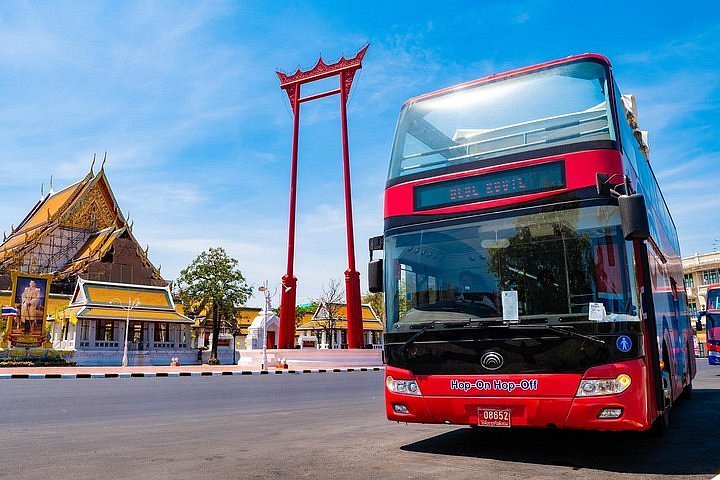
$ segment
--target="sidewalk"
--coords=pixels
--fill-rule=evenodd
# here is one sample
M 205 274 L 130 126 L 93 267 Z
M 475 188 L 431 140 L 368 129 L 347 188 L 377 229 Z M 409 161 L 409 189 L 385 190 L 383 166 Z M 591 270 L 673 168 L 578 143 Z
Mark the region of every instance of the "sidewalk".
M 326 366 L 312 368 L 294 369 L 290 367 L 286 369 L 271 367 L 265 370 L 248 366 L 228 365 L 189 365 L 176 367 L 166 366 L 131 366 L 123 368 L 119 366 L 87 367 L 26 367 L 0 368 L 0 379 L 56 379 L 89 378 L 127 378 L 160 377 L 205 376 L 269 375 L 282 374 L 326 373 L 380 371 L 385 367 L 377 366 L 340 367 Z

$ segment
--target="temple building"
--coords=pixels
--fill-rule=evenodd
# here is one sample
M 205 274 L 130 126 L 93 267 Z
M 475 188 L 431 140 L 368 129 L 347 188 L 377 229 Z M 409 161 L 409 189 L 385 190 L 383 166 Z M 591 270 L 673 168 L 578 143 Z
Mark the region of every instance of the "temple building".
M 192 320 L 176 311 L 169 287 L 148 286 L 79 280 L 67 308 L 56 310 L 52 316 L 50 336 L 54 349 L 67 352 L 66 360 L 82 365 L 117 365 L 121 363 L 127 341 L 128 365 L 169 365 L 174 357 L 182 364 L 194 363 L 196 359 L 195 352 L 190 346 Z
M 171 358 L 178 358 L 181 362 L 196 361 L 196 353 L 191 344 L 191 328 L 193 321 L 176 310 L 168 283 L 148 258 L 148 250 L 142 248 L 132 233 L 132 224 L 122 215 L 103 168 L 96 174 L 92 169 L 82 180 L 56 192 L 51 191 L 40 199 L 21 222 L 4 236 L 0 249 L 0 305 L 17 308 L 17 299 L 11 299 L 12 279 L 11 272 L 30 275 L 52 275 L 47 303 L 44 307 L 48 342 L 68 360 L 81 365 L 120 365 L 127 338 L 130 364 L 169 364 Z M 9 326 L 3 334 L 0 344 L 12 347 Z
M 218 341 L 218 358 L 223 364 L 232 363 L 233 355 L 232 344 L 237 351 L 245 348 L 246 342 L 250 334 L 250 328 L 254 320 L 260 313 L 262 309 L 254 307 L 242 306 L 237 309 L 234 321 L 230 322 L 225 320 L 220 321 L 220 331 Z M 208 350 L 211 348 L 212 339 L 213 321 L 211 316 L 207 316 L 205 311 L 194 318 L 195 323 L 192 328 L 192 347 Z M 204 360 L 209 358 L 210 352 L 206 351 L 203 355 Z
M 347 348 L 347 310 L 345 304 L 323 304 L 319 305 L 314 314 L 305 316 L 300 322 L 296 329 L 300 337 L 295 340 L 304 343 L 314 336 L 317 340 L 317 348 L 329 348 L 333 349 L 342 348 Z M 382 342 L 383 324 L 369 304 L 361 305 L 363 325 L 363 338 L 366 348 L 382 348 Z
M 10 286 L 10 271 L 15 270 L 32 274 L 53 273 L 51 293 L 72 294 L 78 278 L 121 283 L 161 286 L 167 285 L 160 272 L 148 259 L 147 249 L 143 250 L 132 233 L 132 227 L 123 216 L 111 189 L 103 168 L 95 175 L 92 170 L 81 180 L 57 192 L 51 191 L 39 200 L 17 227 L 13 226 L 9 236 L 4 233 L 0 251 L 0 290 L 8 290 Z

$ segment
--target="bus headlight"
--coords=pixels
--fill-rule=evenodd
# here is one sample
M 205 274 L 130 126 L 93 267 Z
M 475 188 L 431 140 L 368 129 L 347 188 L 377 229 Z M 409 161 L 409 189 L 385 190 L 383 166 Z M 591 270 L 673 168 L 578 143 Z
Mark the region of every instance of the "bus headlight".
M 396 380 L 391 376 L 386 376 L 386 386 L 388 390 L 394 393 L 406 394 L 413 395 L 421 395 L 419 387 L 415 380 Z
M 602 379 L 582 380 L 577 391 L 576 396 L 596 396 L 618 394 L 624 392 L 632 383 L 630 375 L 625 374 L 621 374 L 613 379 Z

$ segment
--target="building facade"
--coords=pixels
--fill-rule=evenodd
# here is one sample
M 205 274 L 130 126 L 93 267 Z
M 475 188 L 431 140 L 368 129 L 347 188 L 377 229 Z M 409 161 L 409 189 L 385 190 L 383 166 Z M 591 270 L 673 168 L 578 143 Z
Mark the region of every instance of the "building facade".
M 37 202 L 17 225 L 4 232 L 0 248 L 0 305 L 13 306 L 11 295 L 13 274 L 48 275 L 51 279 L 44 319 L 51 320 L 45 332 L 54 349 L 61 351 L 66 359 L 82 365 L 120 365 L 124 345 L 126 312 L 118 305 L 139 300 L 131 312 L 129 337 L 130 364 L 158 363 L 169 364 L 171 358 L 189 359 L 193 355 L 190 342 L 192 320 L 176 312 L 167 282 L 148 258 L 148 248 L 142 248 L 132 232 L 133 226 L 122 213 L 111 188 L 103 167 L 96 174 L 92 166 L 84 178 L 56 192 L 52 189 Z M 13 350 L 5 333 L 0 340 L 0 348 L 6 356 Z M 22 353 L 22 349 L 15 349 L 14 353 Z
M 196 350 L 191 347 L 191 332 L 192 320 L 176 311 L 169 287 L 148 286 L 92 281 L 79 279 L 68 306 L 64 308 L 58 308 L 51 316 L 50 338 L 54 349 L 66 353 L 64 358 L 79 365 L 117 365 L 121 364 L 127 341 L 128 365 L 169 365 L 173 358 L 177 358 L 181 364 L 196 363 Z
M 296 329 L 296 336 L 301 339 L 316 338 L 317 348 L 330 349 L 347 348 L 347 312 L 345 304 L 323 304 L 319 305 L 314 314 L 302 319 Z M 365 304 L 361 306 L 363 325 L 363 340 L 366 348 L 382 348 L 382 342 L 383 324 L 369 304 Z
M 698 311 L 702 311 L 706 309 L 706 300 L 707 286 L 720 283 L 720 252 L 710 252 L 701 254 L 697 253 L 692 256 L 682 258 L 684 281 L 688 299 L 688 305 L 691 316 L 695 316 Z

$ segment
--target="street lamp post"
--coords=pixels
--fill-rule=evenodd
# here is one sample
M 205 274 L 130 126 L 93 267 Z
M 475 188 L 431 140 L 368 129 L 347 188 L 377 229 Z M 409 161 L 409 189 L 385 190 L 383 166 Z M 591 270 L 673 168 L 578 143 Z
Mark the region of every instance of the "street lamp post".
M 268 281 L 266 280 L 263 285 L 258 288 L 258 290 L 264 293 L 265 299 L 265 308 L 263 326 L 262 349 L 263 353 L 262 358 L 261 370 L 266 370 L 267 366 L 267 331 L 268 315 L 270 307 L 270 294 L 268 286 Z
M 128 367 L 128 344 L 129 328 L 130 312 L 140 303 L 138 297 L 132 300 L 128 297 L 128 302 L 125 306 L 118 298 L 115 298 L 109 302 L 112 304 L 117 302 L 122 308 L 126 310 L 126 323 L 123 353 L 122 363 L 122 367 Z

